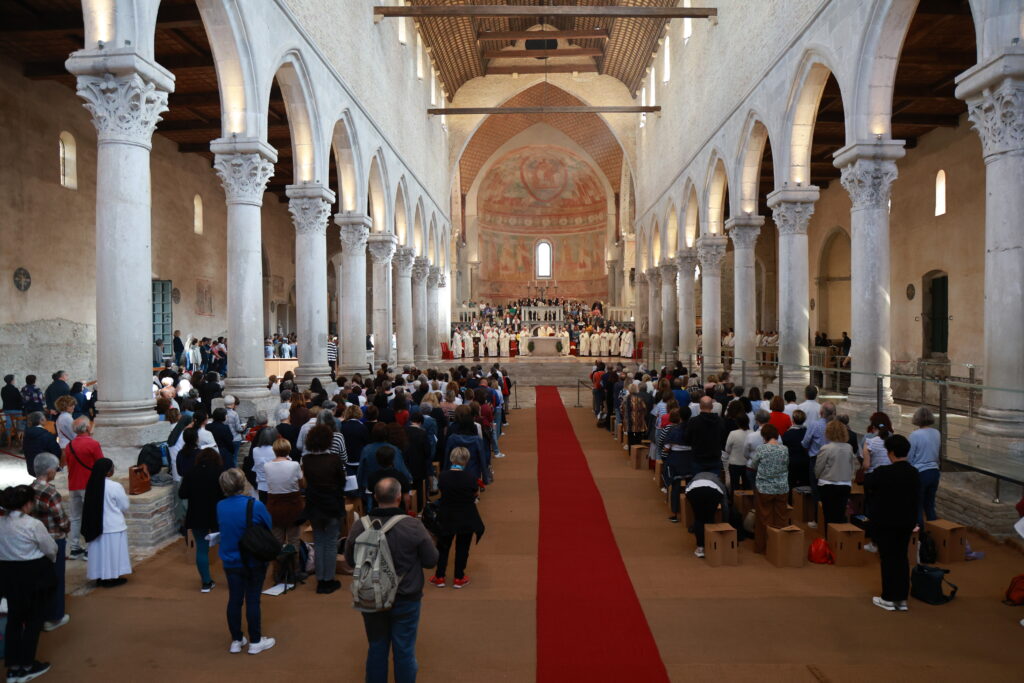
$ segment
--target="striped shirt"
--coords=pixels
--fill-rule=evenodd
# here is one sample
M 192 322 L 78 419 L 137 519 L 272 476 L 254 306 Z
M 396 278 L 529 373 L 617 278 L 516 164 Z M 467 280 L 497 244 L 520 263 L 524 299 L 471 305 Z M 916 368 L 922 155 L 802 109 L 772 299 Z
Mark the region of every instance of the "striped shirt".
M 338 354 L 337 344 L 331 341 L 327 342 L 327 356 L 328 362 L 336 362 Z

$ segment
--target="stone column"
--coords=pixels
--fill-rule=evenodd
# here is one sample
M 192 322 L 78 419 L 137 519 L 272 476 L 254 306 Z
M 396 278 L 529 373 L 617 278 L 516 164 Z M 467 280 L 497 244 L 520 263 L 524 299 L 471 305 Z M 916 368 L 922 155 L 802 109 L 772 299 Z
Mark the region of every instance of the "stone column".
M 618 261 L 613 259 L 606 260 L 607 270 L 607 288 L 608 288 L 606 300 L 609 307 L 617 305 L 617 281 L 616 272 Z
M 152 135 L 166 108 L 168 92 L 173 89 L 173 75 L 136 55 L 124 55 L 124 68 L 109 74 L 110 64 L 83 51 L 68 60 L 68 70 L 77 75 L 77 91 L 91 114 L 98 138 L 96 194 L 96 339 L 99 425 L 115 427 L 151 425 L 157 421 L 150 387 L 152 378 L 152 293 L 150 152 Z M 255 287 L 263 286 L 258 276 Z
M 753 215 L 745 215 L 727 220 L 725 227 L 732 240 L 734 249 L 734 309 L 735 359 L 747 361 L 750 372 L 754 370 L 753 363 L 756 359 L 756 317 L 757 309 L 755 263 L 755 246 L 765 217 Z
M 673 259 L 662 263 L 659 268 L 662 282 L 662 359 L 664 363 L 672 362 L 677 358 L 676 347 L 679 337 L 677 318 L 678 311 L 677 294 L 677 277 L 678 269 Z
M 319 184 L 308 183 L 300 185 L 290 185 L 285 189 L 289 200 L 289 208 L 296 230 L 295 257 L 298 348 L 299 364 L 296 369 L 296 380 L 300 386 L 307 386 L 313 378 L 318 377 L 323 381 L 330 378 L 330 367 L 327 362 L 328 310 L 328 287 L 326 249 L 326 229 L 334 194 L 329 188 Z
M 479 260 L 468 262 L 467 297 L 467 301 L 474 300 L 478 297 L 478 287 L 479 269 L 481 262 Z
M 339 213 L 334 216 L 335 224 L 339 226 L 342 246 L 342 270 L 339 276 L 342 281 L 339 324 L 341 346 L 340 369 L 346 376 L 356 372 L 367 373 L 366 352 L 367 317 L 366 312 L 366 246 L 373 219 L 364 214 Z
M 634 304 L 635 326 L 635 342 L 637 345 L 643 340 L 646 344 L 647 349 L 650 345 L 649 330 L 649 284 L 645 273 L 637 268 L 635 276 L 635 286 L 636 300 Z
M 391 263 L 396 250 L 397 238 L 392 234 L 371 234 L 368 238 L 368 249 L 372 258 L 372 326 L 374 338 L 374 364 L 391 363 L 392 318 L 391 273 Z
M 421 367 L 428 361 L 427 311 L 428 307 L 427 286 L 427 280 L 430 269 L 428 258 L 420 256 L 415 258 L 411 276 L 412 288 L 412 306 L 414 349 L 415 363 Z
M 657 266 L 647 269 L 648 295 L 648 338 L 649 342 L 645 357 L 653 359 L 655 367 L 659 364 L 661 356 L 662 314 L 661 296 L 662 292 L 660 271 Z
M 966 72 L 958 78 L 956 96 L 967 102 L 969 118 L 980 136 L 986 168 L 984 303 L 984 348 L 983 375 L 985 385 L 1021 389 L 1024 385 L 1024 357 L 1020 345 L 1024 335 L 1024 205 L 1024 53 L 1018 52 L 999 56 Z M 975 430 L 978 435 L 988 438 L 990 450 L 1024 453 L 1024 394 L 984 390 Z M 992 443 L 993 436 L 1001 441 Z
M 702 289 L 702 321 L 703 365 L 706 374 L 720 372 L 723 368 L 721 355 L 721 265 L 726 252 L 727 238 L 723 235 L 715 235 L 705 234 L 697 240 L 697 249 L 701 267 Z
M 397 357 L 396 362 L 400 365 L 411 365 L 414 361 L 414 342 L 413 319 L 412 284 L 411 278 L 415 256 L 414 249 L 407 247 L 398 247 L 395 257 L 395 278 L 394 315 L 396 324 L 397 348 Z
M 228 246 L 227 265 L 228 371 L 226 389 L 242 401 L 240 413 L 245 414 L 258 409 L 269 399 L 264 365 L 263 340 L 261 205 L 266 183 L 273 174 L 273 164 L 276 160 L 276 152 L 263 140 L 218 139 L 210 144 L 215 156 L 214 167 L 224 186 L 227 200 Z
M 440 268 L 436 266 L 430 266 L 426 283 L 427 303 L 427 319 L 426 323 L 427 345 L 426 354 L 429 361 L 434 361 L 440 358 L 439 337 L 439 304 L 438 289 L 440 285 L 441 273 Z
M 877 375 L 889 375 L 891 368 L 889 218 L 890 187 L 898 174 L 895 160 L 904 156 L 903 141 L 891 141 L 860 143 L 845 147 L 836 153 L 834 163 L 841 171 L 841 183 L 851 196 L 851 324 L 853 335 L 851 358 L 852 373 L 849 394 L 850 403 L 873 406 L 877 403 Z M 883 378 L 883 405 L 892 405 L 892 396 L 889 378 Z
M 783 367 L 784 388 L 795 390 L 800 397 L 810 378 L 809 371 L 803 368 L 810 363 L 809 283 L 807 227 L 819 194 L 817 186 L 778 189 L 768 195 L 768 205 L 773 211 L 773 218 L 779 234 L 778 254 L 779 310 L 779 361 Z
M 691 372 L 695 371 L 695 359 L 697 354 L 694 287 L 694 276 L 698 258 L 696 249 L 692 248 L 680 249 L 675 259 L 678 273 L 677 278 L 677 300 L 679 333 L 677 354 Z
M 451 331 L 450 308 L 450 291 L 448 287 L 449 281 L 447 273 L 440 269 L 438 281 L 438 335 L 437 333 L 438 358 L 440 361 L 441 356 L 440 343 L 450 343 Z

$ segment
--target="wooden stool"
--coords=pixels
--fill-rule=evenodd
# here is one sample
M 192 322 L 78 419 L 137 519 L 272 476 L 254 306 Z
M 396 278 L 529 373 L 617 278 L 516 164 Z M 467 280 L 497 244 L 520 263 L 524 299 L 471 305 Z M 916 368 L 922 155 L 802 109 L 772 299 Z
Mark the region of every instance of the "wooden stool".
M 943 563 L 964 561 L 966 550 L 966 527 L 958 523 L 942 519 L 925 522 L 925 529 L 933 538 L 937 552 L 937 561 Z
M 860 566 L 864 564 L 866 559 L 866 554 L 863 548 L 865 536 L 864 531 L 855 525 L 844 523 L 830 523 L 828 527 L 828 544 L 833 553 L 836 566 Z
M 654 478 L 656 482 L 656 487 L 659 491 L 662 487 L 662 481 L 663 463 L 660 459 L 655 461 Z
M 745 518 L 749 511 L 754 508 L 754 492 L 746 490 L 736 490 L 733 494 L 733 506 L 734 510 L 738 511 L 741 519 Z
M 649 451 L 649 447 L 645 445 L 634 445 L 629 449 L 630 458 L 633 469 L 639 470 L 644 468 L 645 464 L 644 460 L 647 460 Z

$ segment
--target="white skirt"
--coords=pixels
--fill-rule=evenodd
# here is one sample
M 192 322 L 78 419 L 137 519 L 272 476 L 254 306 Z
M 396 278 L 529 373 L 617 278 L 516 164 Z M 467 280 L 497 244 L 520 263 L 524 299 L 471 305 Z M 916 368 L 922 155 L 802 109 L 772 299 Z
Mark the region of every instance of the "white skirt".
M 103 533 L 88 544 L 88 555 L 87 578 L 92 580 L 101 579 L 113 579 L 132 573 L 126 531 L 110 533 Z

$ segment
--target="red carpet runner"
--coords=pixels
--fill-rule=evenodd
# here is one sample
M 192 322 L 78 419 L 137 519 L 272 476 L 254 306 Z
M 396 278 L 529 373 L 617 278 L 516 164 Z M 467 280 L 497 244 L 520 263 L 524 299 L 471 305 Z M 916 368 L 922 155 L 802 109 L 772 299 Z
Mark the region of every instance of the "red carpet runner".
M 669 681 L 668 676 L 614 538 L 601 497 L 556 388 L 543 386 L 537 388 L 538 483 L 540 498 L 537 604 L 537 680 L 541 682 L 590 681 Z

